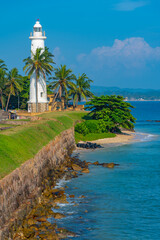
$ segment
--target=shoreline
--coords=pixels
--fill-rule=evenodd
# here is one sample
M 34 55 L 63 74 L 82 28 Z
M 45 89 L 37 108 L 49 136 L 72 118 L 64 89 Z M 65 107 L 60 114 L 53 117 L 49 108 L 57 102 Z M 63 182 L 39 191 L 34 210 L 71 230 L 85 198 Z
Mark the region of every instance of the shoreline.
M 128 131 L 124 131 L 120 134 L 116 134 L 116 136 L 112 138 L 97 139 L 97 140 L 90 141 L 88 142 L 99 144 L 103 146 L 104 145 L 106 146 L 108 144 L 117 144 L 121 143 L 126 144 L 130 143 L 134 141 L 138 141 L 134 138 L 136 137 L 136 133 L 134 132 Z M 81 150 L 81 149 L 85 150 L 82 148 L 77 147 L 76 150 Z M 81 143 L 86 143 L 86 140 L 85 142 L 83 141 L 78 142 Z

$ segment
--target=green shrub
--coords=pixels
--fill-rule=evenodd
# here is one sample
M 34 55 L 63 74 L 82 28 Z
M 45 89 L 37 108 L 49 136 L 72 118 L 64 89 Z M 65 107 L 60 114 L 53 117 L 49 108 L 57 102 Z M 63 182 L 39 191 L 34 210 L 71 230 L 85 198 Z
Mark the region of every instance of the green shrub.
M 106 122 L 102 120 L 86 120 L 86 121 L 82 123 L 78 123 L 75 127 L 75 131 L 81 134 L 85 135 L 89 133 L 103 133 L 107 132 L 106 126 Z
M 96 120 L 88 120 L 84 122 L 89 132 L 90 133 L 94 133 L 98 132 L 98 121 Z
M 97 120 L 98 129 L 98 133 L 103 133 L 108 132 L 107 129 L 108 131 L 106 123 L 104 120 L 100 119 L 101 120 Z
M 89 131 L 85 123 L 86 122 L 81 122 L 83 123 L 77 123 L 75 127 L 75 131 L 81 134 L 85 135 L 89 133 Z

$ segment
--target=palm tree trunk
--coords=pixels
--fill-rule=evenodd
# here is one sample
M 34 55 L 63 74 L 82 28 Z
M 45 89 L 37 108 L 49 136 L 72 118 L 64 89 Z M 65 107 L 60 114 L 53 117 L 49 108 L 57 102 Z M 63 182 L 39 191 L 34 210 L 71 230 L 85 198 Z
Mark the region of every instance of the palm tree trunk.
M 38 112 L 38 81 L 37 70 L 36 73 L 36 112 Z
M 78 102 L 78 98 L 77 98 L 75 106 L 75 108 L 77 108 Z
M 6 111 L 8 111 L 8 108 L 10 97 L 11 94 L 9 92 L 7 103 L 6 107 Z
M 61 104 L 61 111 L 62 109 L 62 88 L 61 85 L 59 90 L 60 90 L 59 96 L 60 94 Z
M 59 88 L 58 90 L 55 97 L 54 98 L 52 102 L 52 109 L 50 110 L 53 110 L 54 106 L 54 104 L 58 95 L 59 91 Z
M 3 108 L 3 96 L 1 91 L 1 100 L 2 110 Z

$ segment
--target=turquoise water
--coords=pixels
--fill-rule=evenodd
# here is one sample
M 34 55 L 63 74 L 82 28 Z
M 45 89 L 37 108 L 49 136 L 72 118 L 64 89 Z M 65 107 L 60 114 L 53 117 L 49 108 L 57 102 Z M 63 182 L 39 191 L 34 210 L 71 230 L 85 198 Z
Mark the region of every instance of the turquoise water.
M 70 199 L 70 205 L 62 205 L 60 211 L 64 212 L 67 216 L 64 220 L 59 220 L 59 224 L 77 233 L 76 239 L 92 240 L 99 240 L 103 239 L 110 240 L 147 240 L 160 239 L 160 123 L 148 122 L 145 120 L 160 120 L 160 102 L 131 102 L 137 108 L 132 112 L 137 118 L 136 131 L 146 133 L 146 135 L 141 135 L 140 141 L 129 144 L 104 148 L 99 150 L 83 152 L 80 153 L 80 159 L 93 162 L 98 160 L 100 163 L 109 162 L 119 163 L 121 165 L 113 169 L 109 169 L 98 166 L 90 166 L 90 174 L 86 174 L 67 182 L 67 194 L 76 194 L 75 202 L 80 205 L 74 206 Z M 77 198 L 81 195 L 86 195 L 83 199 Z

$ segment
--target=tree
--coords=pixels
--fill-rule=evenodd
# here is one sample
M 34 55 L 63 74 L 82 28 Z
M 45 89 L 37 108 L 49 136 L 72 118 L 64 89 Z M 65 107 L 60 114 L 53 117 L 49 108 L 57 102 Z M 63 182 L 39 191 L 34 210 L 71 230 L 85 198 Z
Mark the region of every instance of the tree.
M 58 95 L 61 100 L 62 103 L 62 96 L 68 97 L 68 89 L 69 89 L 75 86 L 74 85 L 72 81 L 76 78 L 75 77 L 72 73 L 72 70 L 66 68 L 66 65 L 61 65 L 61 66 L 57 68 L 56 67 L 54 72 L 55 76 L 50 78 L 50 80 L 55 80 L 52 82 L 50 82 L 49 86 L 54 90 L 58 89 L 57 90 L 57 94 L 56 94 L 52 104 L 53 104 L 52 107 L 53 108 L 54 103 Z M 62 109 L 62 105 L 61 103 L 61 107 Z
M 7 111 L 8 109 L 8 107 L 11 95 L 14 95 L 15 96 L 17 92 L 22 90 L 22 89 L 19 83 L 19 79 L 22 77 L 18 74 L 18 70 L 15 68 L 13 68 L 7 75 L 6 89 L 8 90 L 8 98 L 6 108 Z
M 89 105 L 86 109 L 90 110 L 89 116 L 93 119 L 97 120 L 102 119 L 106 124 L 106 128 L 112 132 L 116 131 L 120 131 L 120 127 L 129 128 L 127 129 L 132 129 L 134 128 L 134 124 L 136 119 L 132 116 L 130 108 L 135 108 L 129 103 L 124 101 L 124 98 L 121 96 L 114 96 L 116 95 L 109 96 L 105 95 L 107 96 L 96 97 L 94 96 L 92 100 L 85 104 Z
M 50 64 L 54 64 L 53 59 L 51 59 L 55 56 L 49 52 L 47 47 L 43 52 L 43 49 L 41 48 L 37 48 L 35 54 L 32 51 L 32 57 L 29 57 L 23 60 L 25 63 L 25 65 L 23 69 L 25 72 L 26 75 L 28 72 L 29 79 L 34 72 L 35 72 L 36 76 L 36 112 L 38 112 L 38 80 L 41 74 L 44 78 L 45 79 L 46 79 L 46 75 L 50 75 L 53 69 L 53 66 Z
M 7 70 L 6 66 L 3 60 L 0 59 L 0 69 Z
M 4 69 L 0 68 L 0 100 L 2 107 L 3 110 L 5 103 L 5 94 L 4 94 L 6 86 L 6 79 L 7 81 L 6 76 L 6 71 Z
M 76 75 L 75 78 L 76 84 L 73 86 L 69 92 L 69 95 L 73 97 L 73 100 L 75 107 L 79 101 L 80 103 L 83 97 L 86 101 L 87 99 L 87 97 L 93 97 L 93 93 L 89 91 L 90 89 L 90 83 L 94 82 L 93 81 L 89 79 L 85 73 L 82 74 L 82 75 L 77 78 L 76 79 Z
M 19 82 L 22 89 L 22 90 L 19 95 L 20 104 L 20 108 L 23 109 L 27 109 L 27 103 L 29 96 L 29 90 L 30 82 L 28 76 L 25 76 L 21 78 L 20 82 Z

